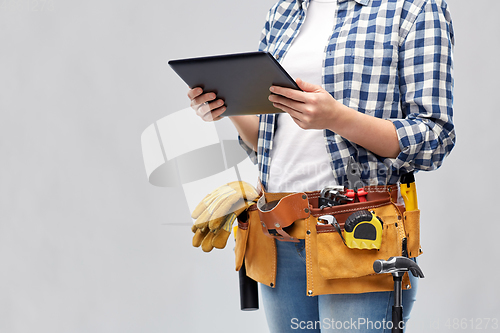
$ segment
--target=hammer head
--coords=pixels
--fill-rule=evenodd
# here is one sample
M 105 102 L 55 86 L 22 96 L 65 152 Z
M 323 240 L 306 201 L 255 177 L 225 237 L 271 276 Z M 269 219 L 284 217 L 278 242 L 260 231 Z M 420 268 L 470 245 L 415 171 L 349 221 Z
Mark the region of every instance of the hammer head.
M 395 273 L 399 273 L 403 272 L 410 271 L 415 277 L 424 278 L 424 274 L 416 262 L 406 257 L 399 256 L 397 257 L 390 257 L 387 261 L 383 260 L 376 260 L 373 265 L 373 269 L 377 274 L 390 273 L 394 274 Z

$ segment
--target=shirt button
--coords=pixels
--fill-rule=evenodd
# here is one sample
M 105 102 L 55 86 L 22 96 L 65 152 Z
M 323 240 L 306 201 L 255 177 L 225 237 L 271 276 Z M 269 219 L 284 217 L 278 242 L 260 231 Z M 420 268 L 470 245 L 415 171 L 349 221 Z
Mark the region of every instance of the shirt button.
M 280 55 L 278 53 L 276 56 L 277 61 L 280 57 Z
M 302 20 L 302 15 L 300 15 L 299 18 L 299 20 Z

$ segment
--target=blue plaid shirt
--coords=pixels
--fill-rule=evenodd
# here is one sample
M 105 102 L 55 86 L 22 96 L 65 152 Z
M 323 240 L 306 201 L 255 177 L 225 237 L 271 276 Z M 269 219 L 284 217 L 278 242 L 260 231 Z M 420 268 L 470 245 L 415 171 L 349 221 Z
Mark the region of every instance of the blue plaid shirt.
M 362 166 L 362 178 L 366 185 L 381 185 L 397 183 L 401 173 L 417 170 L 430 170 L 438 168 L 454 146 L 455 140 L 453 117 L 453 52 L 454 36 L 451 18 L 444 0 L 339 0 L 335 26 L 325 52 L 323 68 L 323 88 L 344 105 L 366 114 L 392 121 L 397 131 L 401 152 L 395 159 L 381 157 L 329 130 L 324 131 L 326 148 L 330 156 L 333 173 L 339 185 L 347 181 L 346 168 L 349 157 L 353 156 Z M 300 29 L 306 17 L 309 0 L 280 0 L 270 9 L 260 42 L 259 50 L 269 52 L 279 61 L 283 58 Z M 258 164 L 261 183 L 267 188 L 271 160 L 270 153 L 278 114 L 260 115 L 258 147 L 256 155 L 240 140 L 254 162 Z

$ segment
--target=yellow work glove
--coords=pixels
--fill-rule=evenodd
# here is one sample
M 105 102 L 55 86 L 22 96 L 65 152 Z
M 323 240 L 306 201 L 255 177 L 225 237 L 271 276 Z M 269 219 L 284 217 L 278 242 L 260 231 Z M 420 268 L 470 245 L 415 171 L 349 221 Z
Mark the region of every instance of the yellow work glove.
M 192 230 L 195 234 L 193 238 L 193 246 L 198 247 L 201 245 L 203 252 L 210 252 L 214 247 L 220 249 L 224 248 L 231 232 L 232 226 L 237 217 L 241 213 L 254 203 L 258 196 L 256 189 L 248 183 L 239 181 L 229 183 L 218 188 L 208 195 L 200 202 L 191 215 L 195 221 Z

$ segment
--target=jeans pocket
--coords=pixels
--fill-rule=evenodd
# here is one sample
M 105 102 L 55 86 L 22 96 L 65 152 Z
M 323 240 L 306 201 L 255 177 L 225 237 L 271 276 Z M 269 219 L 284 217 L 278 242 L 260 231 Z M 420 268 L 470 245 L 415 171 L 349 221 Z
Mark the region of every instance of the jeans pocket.
M 297 252 L 297 253 L 305 265 L 306 261 L 305 244 L 305 240 L 299 240 L 299 242 L 295 244 L 295 245 Z

